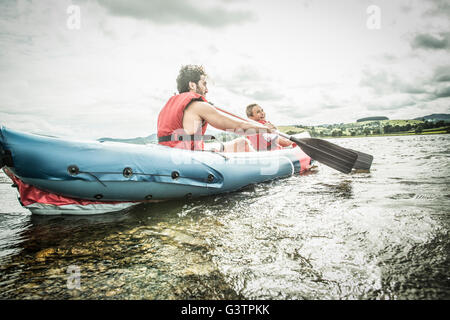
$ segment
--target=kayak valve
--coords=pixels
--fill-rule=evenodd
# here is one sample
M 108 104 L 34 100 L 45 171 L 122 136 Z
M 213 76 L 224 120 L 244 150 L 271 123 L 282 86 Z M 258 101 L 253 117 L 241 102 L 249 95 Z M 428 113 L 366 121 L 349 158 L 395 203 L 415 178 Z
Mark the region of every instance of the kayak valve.
M 129 167 L 125 167 L 127 168 L 124 168 L 123 172 L 123 176 L 126 178 L 128 178 L 132 176 L 133 174 L 133 172 L 131 168 Z
M 75 165 L 69 165 L 67 171 L 68 169 L 68 173 L 72 176 L 74 176 L 78 175 L 79 171 L 79 168 Z

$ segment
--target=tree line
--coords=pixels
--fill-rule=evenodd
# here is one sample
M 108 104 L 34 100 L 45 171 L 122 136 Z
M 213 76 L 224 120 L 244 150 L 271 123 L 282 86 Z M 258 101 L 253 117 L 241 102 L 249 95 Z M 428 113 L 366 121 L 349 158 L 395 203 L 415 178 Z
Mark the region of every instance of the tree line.
M 436 122 L 428 121 L 414 125 L 410 124 L 409 123 L 403 126 L 397 125 L 393 125 L 395 126 L 389 125 L 389 124 L 383 127 L 384 133 L 389 133 L 406 132 L 413 131 L 416 133 L 420 133 L 428 129 L 441 128 L 446 126 L 446 125 L 445 121 L 441 120 Z M 447 131 L 448 131 L 450 127 L 446 127 Z

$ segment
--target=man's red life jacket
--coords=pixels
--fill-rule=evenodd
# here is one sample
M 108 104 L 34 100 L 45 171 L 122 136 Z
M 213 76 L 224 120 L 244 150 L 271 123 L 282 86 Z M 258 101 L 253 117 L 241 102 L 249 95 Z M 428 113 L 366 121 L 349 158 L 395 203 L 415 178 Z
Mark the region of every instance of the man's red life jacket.
M 193 101 L 201 101 L 208 102 L 202 95 L 191 92 L 185 92 L 171 97 L 160 112 L 158 117 L 157 128 L 157 134 L 158 138 L 172 136 L 171 141 L 160 141 L 159 143 L 166 146 L 191 150 L 204 150 L 204 144 L 203 140 L 180 140 L 183 135 L 187 135 L 183 128 L 183 118 L 186 107 Z M 201 131 L 195 134 L 204 135 L 207 127 L 207 122 L 204 120 Z
M 277 143 L 278 139 L 274 135 L 266 133 L 258 133 L 260 134 L 256 134 L 247 136 L 247 137 L 250 141 L 253 147 L 258 151 L 268 151 L 279 150 L 283 148 Z M 262 124 L 265 124 L 269 121 L 263 120 L 257 121 Z

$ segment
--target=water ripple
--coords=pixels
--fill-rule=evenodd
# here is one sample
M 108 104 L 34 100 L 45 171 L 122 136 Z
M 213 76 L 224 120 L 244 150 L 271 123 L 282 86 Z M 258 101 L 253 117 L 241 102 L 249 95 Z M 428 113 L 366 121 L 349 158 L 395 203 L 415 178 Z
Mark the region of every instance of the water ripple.
M 18 204 L 15 192 L 4 175 L 0 175 L 1 202 L 0 229 L 0 298 L 5 299 L 449 299 L 450 285 L 448 276 L 450 244 L 449 236 L 450 178 L 449 163 L 450 135 L 435 136 L 382 137 L 332 140 L 343 146 L 373 154 L 375 158 L 371 172 L 344 175 L 320 164 L 314 173 L 250 186 L 238 192 L 195 200 L 141 205 L 127 212 L 89 217 L 46 217 L 32 216 Z M 75 265 L 81 270 L 81 289 L 69 289 L 67 269 Z

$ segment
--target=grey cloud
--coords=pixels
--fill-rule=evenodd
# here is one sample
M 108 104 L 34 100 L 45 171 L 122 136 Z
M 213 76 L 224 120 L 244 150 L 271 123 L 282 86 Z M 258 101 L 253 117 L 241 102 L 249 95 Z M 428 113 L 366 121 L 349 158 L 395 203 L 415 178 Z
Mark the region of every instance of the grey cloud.
M 446 97 L 450 97 L 450 86 L 443 83 L 450 81 L 450 65 L 446 65 L 444 66 L 440 66 L 435 69 L 432 81 L 434 81 L 434 84 L 439 87 L 438 88 L 437 87 L 433 93 L 432 98 L 433 99 L 437 99 Z
M 450 33 L 441 33 L 438 37 L 428 34 L 418 34 L 412 39 L 411 44 L 412 48 L 416 49 L 420 48 L 427 49 L 439 50 L 440 49 L 445 49 L 449 48 L 449 43 Z
M 443 82 L 450 81 L 450 65 L 448 66 L 441 66 L 436 68 L 433 77 L 434 81 L 439 82 Z
M 10 109 L 8 110 L 1 110 L 0 113 L 0 118 L 2 118 L 2 115 L 19 115 L 23 114 L 23 111 L 19 109 L 20 110 Z
M 238 71 L 234 73 L 233 78 L 234 81 L 241 82 L 259 82 L 264 80 L 264 78 L 259 71 L 255 68 L 251 66 L 245 65 L 247 66 L 241 66 Z
M 373 72 L 369 70 L 364 70 L 360 82 L 360 86 L 366 87 L 370 87 L 375 90 L 376 94 L 386 94 L 398 92 L 400 93 L 419 94 L 428 93 L 428 91 L 424 88 L 423 84 L 414 84 L 408 83 L 404 81 L 394 74 L 390 74 L 384 71 Z
M 226 86 L 229 91 L 233 93 L 238 95 L 243 96 L 254 99 L 256 101 L 262 101 L 279 100 L 285 97 L 284 95 L 272 89 L 268 88 L 268 85 L 263 84 L 259 84 L 259 89 L 249 88 L 244 87 L 242 84 L 238 87 L 234 86 Z
M 373 111 L 381 110 L 379 111 L 388 110 L 393 110 L 411 106 L 415 105 L 417 103 L 413 100 L 408 98 L 399 101 L 394 100 L 394 99 L 390 101 L 377 103 L 371 103 L 367 105 L 367 109 Z
M 450 2 L 447 0 L 430 0 L 433 5 L 433 7 L 429 10 L 425 12 L 425 15 L 432 16 L 434 16 L 445 15 L 450 17 Z
M 378 96 L 400 93 L 401 94 L 410 94 L 412 99 L 415 101 L 432 101 L 441 98 L 450 96 L 450 86 L 441 87 L 440 83 L 450 81 L 450 66 L 442 66 L 435 69 L 434 75 L 428 79 L 424 79 L 421 83 L 415 84 L 407 83 L 403 81 L 396 76 L 382 71 L 373 73 L 369 71 L 364 72 L 360 84 L 362 86 L 371 87 Z M 390 109 L 395 109 L 399 107 L 408 106 L 414 104 L 410 100 L 403 104 L 386 105 L 381 110 Z
M 342 107 L 338 105 L 328 104 L 322 104 L 321 106 L 322 108 L 332 110 L 341 108 Z
M 444 74 L 446 75 L 442 75 L 436 78 L 436 81 L 441 82 L 445 82 L 450 81 L 450 74 Z
M 248 65 L 240 67 L 237 71 L 232 74 L 230 78 L 223 78 L 219 76 L 217 79 L 217 84 L 224 87 L 229 91 L 237 95 L 244 96 L 255 100 L 255 102 L 262 101 L 269 101 L 280 100 L 284 98 L 284 94 L 274 88 L 273 81 L 267 77 L 262 75 L 257 69 Z
M 290 105 L 282 105 L 276 106 L 275 104 L 274 108 L 278 113 L 278 114 L 287 116 L 292 119 L 297 119 L 304 118 L 310 116 L 311 116 L 311 112 L 309 108 Z
M 436 90 L 435 96 L 438 98 L 449 97 L 450 97 L 450 86 L 447 86 L 447 87 L 440 89 Z
M 426 89 L 423 88 L 418 86 L 414 86 L 409 84 L 400 84 L 399 86 L 400 92 L 412 94 L 421 94 L 428 93 Z
M 151 21 L 158 24 L 178 24 L 185 23 L 198 25 L 215 28 L 219 28 L 229 25 L 246 23 L 255 19 L 255 15 L 251 12 L 242 10 L 230 10 L 219 4 L 212 6 L 193 5 L 195 3 L 187 0 L 130 0 L 126 1 L 120 0 L 97 0 L 99 4 L 106 8 L 112 15 L 124 16 Z
M 378 59 L 385 63 L 394 63 L 398 62 L 399 58 L 396 56 L 388 53 L 384 53 L 386 54 L 381 55 Z
M 270 100 L 275 100 L 282 99 L 284 96 L 273 90 L 266 88 L 265 89 L 255 90 L 257 91 L 245 92 L 244 90 L 244 95 L 245 95 L 258 101 L 259 100 L 265 100 L 263 101 Z
M 369 87 L 373 89 L 379 94 L 386 90 L 387 89 L 391 89 L 391 85 L 388 85 L 389 82 L 387 73 L 380 71 L 382 72 L 373 72 L 369 70 L 365 70 L 362 72 L 362 76 L 359 84 L 364 87 Z

